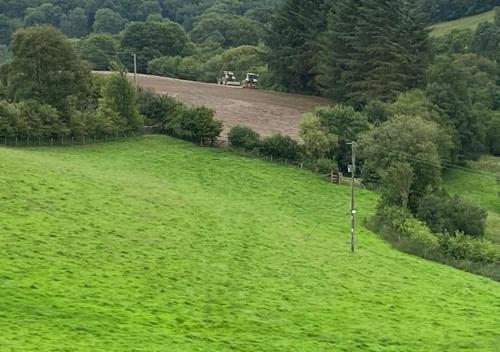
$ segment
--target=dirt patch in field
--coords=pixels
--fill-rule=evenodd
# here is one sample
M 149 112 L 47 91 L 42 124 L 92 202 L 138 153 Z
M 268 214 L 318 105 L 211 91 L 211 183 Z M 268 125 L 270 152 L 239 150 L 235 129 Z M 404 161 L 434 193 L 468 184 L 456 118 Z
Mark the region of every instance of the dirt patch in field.
M 225 128 L 224 135 L 234 125 L 241 124 L 251 127 L 264 136 L 277 132 L 285 133 L 293 137 L 298 137 L 298 127 L 300 119 L 304 112 L 312 110 L 316 106 L 333 104 L 328 100 L 323 98 L 281 93 L 259 90 L 245 89 L 238 87 L 229 87 L 212 84 L 145 75 L 138 75 L 138 81 L 140 86 L 153 89 L 158 93 L 170 95 L 189 105 L 203 105 L 215 109 L 217 117 L 224 121 Z

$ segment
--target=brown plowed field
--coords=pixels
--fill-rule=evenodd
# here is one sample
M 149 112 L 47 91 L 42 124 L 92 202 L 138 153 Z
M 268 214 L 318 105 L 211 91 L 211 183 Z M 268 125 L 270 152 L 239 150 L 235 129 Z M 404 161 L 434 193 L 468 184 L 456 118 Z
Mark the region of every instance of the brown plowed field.
M 310 110 L 319 105 L 330 105 L 330 101 L 323 98 L 281 93 L 259 90 L 245 89 L 238 87 L 229 87 L 212 84 L 145 75 L 138 75 L 138 81 L 140 86 L 153 89 L 158 93 L 170 95 L 189 105 L 203 105 L 215 109 L 217 117 L 225 122 L 225 135 L 231 126 L 243 124 L 254 129 L 264 136 L 277 132 L 285 133 L 293 137 L 297 137 L 299 121 L 303 113 Z

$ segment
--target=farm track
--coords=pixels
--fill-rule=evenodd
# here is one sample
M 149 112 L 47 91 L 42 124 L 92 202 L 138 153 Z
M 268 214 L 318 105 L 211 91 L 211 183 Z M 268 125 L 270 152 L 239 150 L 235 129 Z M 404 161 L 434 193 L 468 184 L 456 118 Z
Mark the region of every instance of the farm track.
M 172 96 L 189 105 L 203 105 L 215 109 L 217 117 L 224 121 L 225 129 L 224 134 L 225 136 L 231 127 L 238 124 L 243 124 L 256 130 L 262 135 L 266 136 L 276 132 L 281 132 L 297 138 L 299 122 L 303 114 L 317 106 L 331 104 L 331 101 L 324 98 L 259 90 L 245 89 L 238 87 L 229 87 L 206 83 L 181 80 L 149 75 L 138 75 L 138 82 L 141 87 L 152 89 L 158 93 Z

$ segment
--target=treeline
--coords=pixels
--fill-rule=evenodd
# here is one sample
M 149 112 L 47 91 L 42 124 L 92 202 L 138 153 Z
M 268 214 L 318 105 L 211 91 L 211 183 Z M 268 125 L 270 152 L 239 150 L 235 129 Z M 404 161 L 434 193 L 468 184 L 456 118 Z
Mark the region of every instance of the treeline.
M 432 22 L 446 21 L 476 14 L 490 10 L 496 6 L 500 5 L 500 0 L 421 0 L 422 6 L 424 11 L 429 17 Z
M 431 104 L 439 109 L 439 124 L 449 126 L 454 145 L 450 161 L 454 162 L 465 159 L 478 157 L 482 153 L 498 153 L 498 113 L 498 91 L 499 73 L 497 68 L 499 41 L 498 23 L 481 25 L 474 35 L 455 34 L 433 43 L 429 37 L 428 23 L 418 4 L 407 0 L 397 0 L 389 2 L 381 0 L 338 0 L 333 7 L 329 1 L 319 0 L 300 1 L 288 0 L 273 19 L 271 35 L 267 37 L 269 73 L 277 89 L 326 95 L 334 101 L 350 105 L 359 110 L 371 103 L 392 103 L 400 94 L 413 89 L 420 89 Z
M 61 141 L 71 139 L 101 139 L 106 136 L 127 135 L 143 132 L 144 124 L 157 127 L 175 136 L 196 142 L 213 142 L 222 131 L 222 122 L 215 120 L 213 111 L 204 107 L 194 108 L 187 107 L 168 97 L 158 96 L 150 92 L 141 90 L 137 93 L 128 78 L 126 69 L 118 64 L 112 64 L 113 71 L 109 74 L 92 74 L 87 63 L 81 60 L 69 39 L 52 26 L 35 26 L 15 31 L 11 44 L 13 57 L 11 62 L 0 67 L 0 136 L 4 139 L 26 140 L 47 139 Z
M 214 82 L 223 70 L 237 70 L 243 72 L 255 70 L 265 74 L 265 67 L 262 54 L 263 50 L 259 46 L 263 41 L 273 8 L 283 1 L 279 0 L 268 1 L 246 0 L 235 1 L 215 0 L 196 1 L 156 0 L 139 1 L 121 0 L 104 2 L 84 1 L 64 1 L 58 0 L 13 2 L 9 0 L 0 0 L 0 63 L 8 61 L 7 48 L 16 29 L 33 25 L 46 24 L 53 26 L 69 36 L 83 59 L 87 60 L 95 70 L 109 70 L 111 62 L 120 62 L 130 70 L 133 68 L 132 54 L 137 54 L 139 72 L 161 74 L 172 77 L 201 80 Z M 254 46 L 253 61 L 247 60 L 247 64 L 244 68 L 232 66 L 231 58 L 236 53 L 227 49 L 242 47 L 239 51 L 240 55 L 246 55 L 247 46 Z M 244 58 L 240 56 L 240 65 Z

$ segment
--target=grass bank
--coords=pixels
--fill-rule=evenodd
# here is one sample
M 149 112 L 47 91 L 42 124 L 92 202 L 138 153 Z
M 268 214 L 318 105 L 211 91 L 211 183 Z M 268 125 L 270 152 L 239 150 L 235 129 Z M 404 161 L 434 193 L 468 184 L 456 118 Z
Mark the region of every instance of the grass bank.
M 204 149 L 166 137 L 150 136 L 104 144 L 64 148 L 0 149 L 0 332 L 0 350 L 13 351 L 292 351 L 496 351 L 500 342 L 500 283 L 398 252 L 365 228 L 359 226 L 359 251 L 353 256 L 349 251 L 349 188 L 329 184 L 310 172 L 242 157 L 217 149 Z M 377 197 L 372 192 L 358 191 L 360 219 L 372 213 Z

